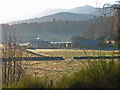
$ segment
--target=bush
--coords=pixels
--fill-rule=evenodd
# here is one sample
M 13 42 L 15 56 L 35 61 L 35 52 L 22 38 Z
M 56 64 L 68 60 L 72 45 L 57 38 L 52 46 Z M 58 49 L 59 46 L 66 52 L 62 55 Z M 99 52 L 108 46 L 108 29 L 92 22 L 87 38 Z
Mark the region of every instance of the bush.
M 113 60 L 107 61 L 103 59 L 100 60 L 93 61 L 89 61 L 88 59 L 88 63 L 84 64 L 84 67 L 78 72 L 73 73 L 72 75 L 68 76 L 67 75 L 63 77 L 60 81 L 56 83 L 56 87 L 59 88 L 117 88 L 118 86 L 118 82 L 120 79 L 120 74 L 119 76 L 120 70 L 118 66 L 119 63 L 117 61 Z
M 17 84 L 17 86 L 15 83 L 11 84 L 7 87 L 8 86 L 3 86 L 3 88 L 46 88 L 47 84 L 47 81 L 46 81 L 41 78 L 37 78 L 28 76 L 25 76 L 22 78 L 21 79 Z

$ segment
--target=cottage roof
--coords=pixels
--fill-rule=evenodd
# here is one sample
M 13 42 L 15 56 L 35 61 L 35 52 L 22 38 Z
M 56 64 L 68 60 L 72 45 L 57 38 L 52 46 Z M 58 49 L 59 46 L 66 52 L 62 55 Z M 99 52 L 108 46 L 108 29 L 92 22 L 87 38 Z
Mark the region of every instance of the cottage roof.
M 79 44 L 82 45 L 82 44 L 85 45 L 98 45 L 99 44 L 99 40 L 84 40 L 82 43 L 80 40 Z
M 38 40 L 34 40 L 29 42 L 32 44 L 32 43 L 37 44 L 52 44 L 48 41 L 44 41 Z

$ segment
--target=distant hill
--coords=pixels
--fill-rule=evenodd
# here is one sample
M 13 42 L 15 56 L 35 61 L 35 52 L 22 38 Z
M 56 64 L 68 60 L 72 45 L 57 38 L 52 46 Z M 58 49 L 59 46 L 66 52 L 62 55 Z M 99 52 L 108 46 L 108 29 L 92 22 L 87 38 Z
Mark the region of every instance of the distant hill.
M 27 22 L 41 22 L 52 21 L 54 19 L 58 21 L 59 20 L 63 20 L 64 21 L 68 20 L 71 21 L 69 20 L 74 21 L 82 21 L 91 19 L 95 16 L 94 15 L 86 14 L 78 14 L 66 12 L 62 12 L 55 14 L 46 16 L 39 18 L 35 18 L 27 20 Z
M 66 9 L 49 9 L 44 11 L 43 11 L 37 14 L 36 13 L 36 17 L 41 17 L 50 15 L 62 12 L 68 12 L 68 10 Z
M 100 15 L 99 9 L 102 10 L 100 8 L 96 8 L 89 5 L 84 5 L 86 6 L 77 7 L 69 9 L 49 9 L 41 12 L 36 15 L 38 17 L 40 17 L 54 14 L 62 12 L 68 12 L 80 14 L 89 14 L 96 15 Z
M 17 24 L 9 25 L 5 25 L 4 28 L 12 30 L 17 27 L 17 31 L 19 35 L 23 38 L 23 41 L 35 40 L 38 37 L 40 37 L 41 40 L 56 41 L 70 41 L 71 38 L 75 35 L 81 35 L 85 34 L 90 31 L 91 31 L 89 27 L 92 24 L 89 24 L 93 22 L 96 23 L 91 26 L 96 27 L 98 33 L 99 32 L 104 32 L 105 30 L 103 26 L 102 18 L 98 17 L 100 18 L 94 17 L 93 19 L 86 21 L 72 21 L 68 20 L 64 21 L 60 20 L 58 21 L 54 19 L 52 21 L 44 22 L 36 23 L 38 22 L 26 23 Z M 99 35 L 103 35 L 105 34 L 101 34 Z M 85 32 L 82 31 L 85 30 Z M 91 34 L 92 35 L 95 33 Z M 61 14 L 63 14 L 62 12 Z M 95 34 L 94 36 L 96 36 Z M 99 36 L 98 34 L 97 36 Z
M 35 18 L 24 20 L 9 22 L 7 23 L 10 24 L 23 23 L 38 22 L 44 22 L 53 20 L 54 17 L 56 20 L 74 20 L 79 21 L 92 19 L 94 16 L 99 16 L 101 15 L 99 10 L 100 10 L 102 9 L 97 10 L 99 9 L 97 9 L 94 7 L 87 5 L 86 6 L 78 7 L 67 10 L 68 9 L 54 9 L 46 10 L 42 12 L 35 15 L 34 17 L 37 17 Z
M 94 17 L 93 19 L 84 21 L 72 21 L 68 20 L 64 21 L 61 20 L 57 21 L 56 19 L 52 19 L 52 21 L 45 22 L 41 22 L 37 23 L 38 22 L 25 23 L 9 25 L 7 24 L 6 26 L 6 24 L 2 26 L 3 30 L 8 30 L 8 32 L 13 30 L 13 33 L 15 29 L 16 30 L 18 34 L 22 39 L 22 41 L 28 42 L 30 40 L 34 40 L 38 37 L 40 37 L 41 40 L 55 41 L 70 41 L 71 38 L 75 35 L 80 35 L 88 39 L 92 39 L 107 40 L 108 38 L 113 39 L 117 32 L 114 31 L 114 27 L 111 24 L 112 20 L 114 20 L 110 18 L 112 17 L 107 17 L 106 24 L 104 22 L 103 17 Z M 58 13 L 61 14 L 67 14 L 69 13 Z M 68 14 L 70 15 L 70 13 Z M 39 20 L 38 18 L 37 20 Z
M 100 8 L 96 8 L 88 5 L 85 5 L 85 6 L 73 8 L 68 11 L 70 12 L 80 14 L 86 14 L 97 15 L 101 15 L 101 9 Z
M 24 20 L 12 22 L 9 22 L 9 24 L 13 24 L 17 23 L 21 24 L 19 23 L 24 23 L 37 22 L 41 22 L 52 21 L 54 19 L 58 21 L 60 20 L 65 21 L 67 20 L 72 21 L 84 21 L 88 20 L 93 19 L 95 15 L 85 14 L 78 14 L 67 12 L 61 12 L 56 14 L 40 17 L 42 18 L 36 18 Z

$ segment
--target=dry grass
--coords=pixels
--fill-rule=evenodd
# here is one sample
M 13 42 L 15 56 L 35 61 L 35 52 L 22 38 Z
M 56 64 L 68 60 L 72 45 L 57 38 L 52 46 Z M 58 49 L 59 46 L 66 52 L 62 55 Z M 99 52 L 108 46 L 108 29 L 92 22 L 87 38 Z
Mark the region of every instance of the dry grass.
M 88 65 L 88 61 L 90 60 L 73 60 L 73 57 L 78 56 L 87 56 L 84 54 L 84 50 L 74 50 L 58 49 L 37 49 L 33 50 L 29 49 L 30 51 L 41 54 L 52 56 L 57 56 L 61 57 L 60 56 L 66 59 L 67 60 L 59 61 L 61 60 L 57 61 L 33 61 L 35 60 L 31 61 L 22 61 L 23 64 L 24 62 L 24 69 L 27 75 L 29 75 L 35 77 L 40 77 L 45 79 L 49 81 L 53 80 L 53 84 L 57 84 L 55 83 L 60 80 L 62 77 L 63 76 L 67 74 L 68 76 L 74 74 L 72 73 L 80 71 L 82 66 L 83 66 L 83 62 L 80 61 L 84 61 L 85 64 Z M 98 56 L 99 52 L 100 53 L 104 55 L 111 55 L 113 54 L 113 51 L 108 51 L 92 50 L 86 50 L 86 52 L 88 56 L 92 56 L 93 55 Z M 114 51 L 114 52 L 118 52 L 119 51 Z M 29 52 L 24 52 L 27 53 Z M 90 61 L 92 61 L 91 59 Z
M 65 60 L 63 61 L 27 61 L 26 65 L 25 66 L 26 69 L 25 70 L 27 74 L 32 76 L 35 77 L 35 76 L 38 77 L 43 77 L 48 79 L 51 80 L 55 81 L 60 79 L 61 77 L 62 79 L 62 75 L 67 74 L 71 74 L 71 73 L 79 71 L 82 64 L 80 60 Z M 35 74 L 36 72 L 36 76 Z
M 12 54 L 13 53 L 14 55 L 14 52 L 16 53 L 15 57 L 22 57 L 20 56 L 24 57 L 40 57 L 40 56 L 27 52 L 23 50 L 17 49 L 14 51 L 11 51 L 10 53 Z M 9 50 L 3 50 L 5 51 L 1 54 L 5 53 L 6 54 L 5 57 L 7 58 L 9 54 L 9 52 Z M 21 54 L 22 55 L 20 55 L 20 54 Z M 3 56 L 3 55 L 2 54 L 2 56 Z
M 33 50 L 31 49 L 27 49 L 28 51 L 32 51 L 32 52 L 40 54 L 46 56 L 47 56 L 62 57 L 67 60 L 71 60 L 74 58 L 72 57 L 77 57 L 86 56 L 84 52 L 84 50 L 78 50 L 64 49 L 37 49 Z M 87 54 L 87 56 L 98 56 L 100 54 L 106 56 L 110 56 L 114 53 L 113 52 L 115 53 L 119 51 L 115 50 L 117 51 L 110 51 L 96 50 L 85 50 Z M 114 56 L 118 55 L 119 54 L 114 54 Z
M 62 75 L 67 74 L 68 74 L 79 71 L 81 69 L 81 65 L 82 65 L 81 61 L 83 61 L 87 62 L 87 60 L 73 60 L 73 57 L 84 56 L 86 56 L 84 52 L 84 50 L 78 50 L 62 49 L 33 49 L 35 50 L 31 49 L 28 49 L 26 50 L 31 51 L 35 53 L 41 54 L 45 56 L 63 57 L 66 60 L 62 61 L 27 61 L 25 67 L 26 69 L 25 70 L 29 76 L 30 75 L 39 77 L 49 78 L 48 79 L 56 81 L 56 80 L 60 79 Z M 98 56 L 98 54 L 109 56 L 113 54 L 113 52 L 113 51 L 108 51 L 92 50 L 86 50 L 87 55 L 90 56 Z M 118 52 L 119 51 L 115 51 L 114 52 Z M 36 72 L 36 76 L 35 74 Z

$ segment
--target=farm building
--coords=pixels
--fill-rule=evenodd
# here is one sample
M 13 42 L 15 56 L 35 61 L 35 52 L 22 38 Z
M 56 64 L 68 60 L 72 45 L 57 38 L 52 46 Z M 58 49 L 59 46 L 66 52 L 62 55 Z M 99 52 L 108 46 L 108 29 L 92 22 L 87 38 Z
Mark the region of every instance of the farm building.
M 56 48 L 67 48 L 71 47 L 71 42 L 51 42 L 52 46 Z
M 30 41 L 30 45 L 28 46 L 35 48 L 39 48 L 43 49 L 47 48 L 51 48 L 51 43 L 49 41 L 37 40 L 32 40 L 34 41 Z
M 83 42 L 79 42 L 80 46 L 83 47 L 83 46 L 87 48 L 95 48 L 99 46 L 100 41 L 98 40 L 84 40 Z

